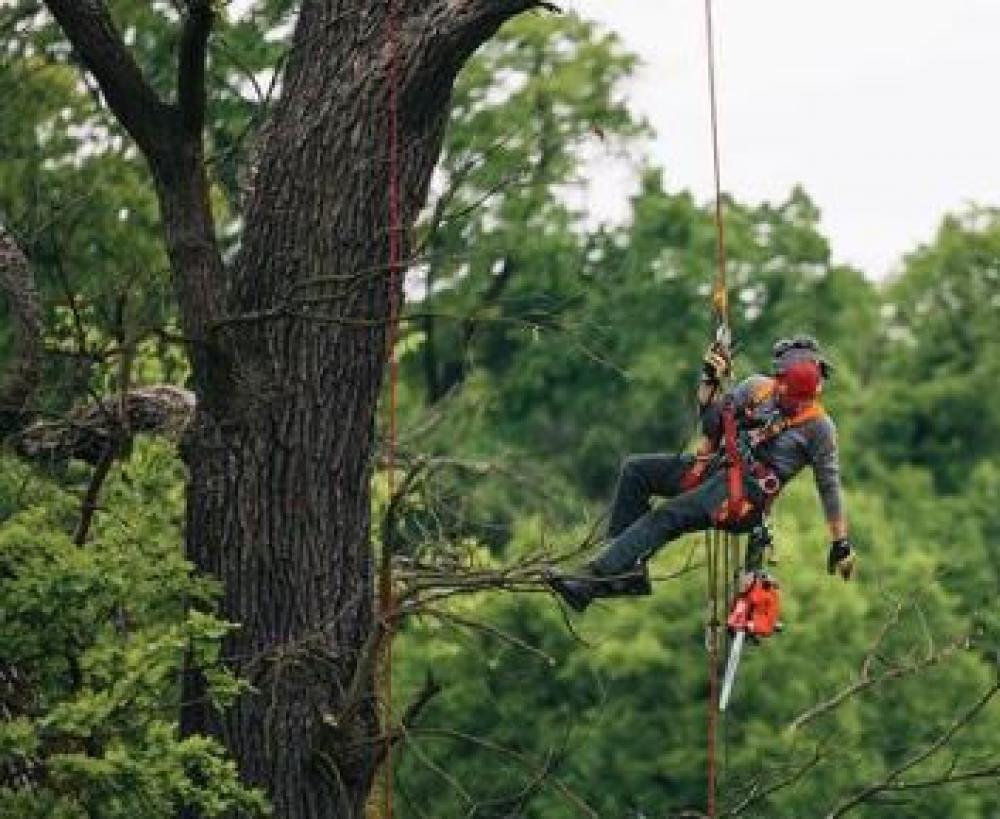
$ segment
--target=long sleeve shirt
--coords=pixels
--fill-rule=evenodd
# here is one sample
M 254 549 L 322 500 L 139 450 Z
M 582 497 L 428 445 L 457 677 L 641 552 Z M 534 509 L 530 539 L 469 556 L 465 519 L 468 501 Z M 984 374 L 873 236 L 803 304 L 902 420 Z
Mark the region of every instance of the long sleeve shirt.
M 807 465 L 811 467 L 826 519 L 830 522 L 843 520 L 843 506 L 839 457 L 836 428 L 831 418 L 824 413 L 803 423 L 786 428 L 754 449 L 754 457 L 774 470 L 784 486 Z M 739 426 L 744 429 L 765 426 L 781 416 L 781 411 L 773 391 L 761 400 L 755 397 L 765 393 L 770 379 L 756 374 L 738 384 L 716 401 L 704 406 L 701 415 L 703 432 L 708 438 L 719 439 L 722 425 L 722 406 L 725 401 L 732 399 Z

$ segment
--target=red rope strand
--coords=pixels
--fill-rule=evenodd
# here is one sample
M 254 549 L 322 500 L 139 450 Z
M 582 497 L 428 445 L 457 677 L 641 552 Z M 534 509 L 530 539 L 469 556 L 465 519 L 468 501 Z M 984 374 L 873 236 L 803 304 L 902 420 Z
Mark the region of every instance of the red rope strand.
M 402 229 L 400 199 L 399 138 L 398 116 L 399 100 L 399 17 L 398 0 L 387 0 L 388 90 L 388 277 L 388 298 L 389 318 L 387 338 L 387 351 L 389 367 L 389 437 L 387 462 L 389 509 L 395 501 L 395 468 L 396 456 L 398 359 L 396 348 L 398 329 L 399 301 L 401 297 L 400 274 Z M 383 818 L 392 819 L 393 811 L 393 636 L 396 605 L 392 580 L 391 532 L 386 531 L 383 538 L 383 586 L 382 590 L 384 658 L 383 667 L 385 743 L 385 754 L 383 766 Z M 387 524 L 392 525 L 391 515 L 387 515 Z

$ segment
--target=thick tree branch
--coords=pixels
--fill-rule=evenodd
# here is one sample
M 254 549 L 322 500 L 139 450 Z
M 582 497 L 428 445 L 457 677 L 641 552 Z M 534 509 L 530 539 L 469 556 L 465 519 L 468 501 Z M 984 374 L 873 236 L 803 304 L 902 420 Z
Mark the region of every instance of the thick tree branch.
M 177 106 L 165 104 L 150 85 L 122 39 L 103 0 L 45 0 L 49 8 L 88 70 L 94 75 L 111 110 L 143 151 L 156 179 L 168 253 L 177 282 L 179 299 L 186 336 L 197 342 L 204 342 L 209 319 L 218 311 L 224 286 L 223 263 L 216 239 L 201 137 L 207 105 L 205 79 L 208 40 L 213 20 L 211 0 L 187 0 L 188 11 L 181 37 L 177 74 Z M 198 386 L 205 387 L 211 357 L 205 346 L 192 349 L 192 361 Z
M 11 310 L 15 345 L 14 357 L 0 377 L 0 433 L 8 432 L 21 419 L 25 405 L 40 383 L 43 349 L 43 324 L 41 304 L 31 268 L 26 257 L 10 235 L 0 225 L 0 292 L 6 297 Z
M 94 515 L 98 508 L 98 503 L 101 489 L 109 473 L 115 458 L 116 448 L 110 443 L 96 466 L 85 494 L 81 506 L 81 516 L 73 538 L 75 544 L 81 548 L 86 542 L 87 538 Z
M 455 46 L 459 48 L 463 60 L 496 32 L 503 23 L 521 13 L 535 9 L 541 9 L 560 14 L 561 10 L 556 4 L 542 0 L 442 0 L 441 5 L 445 14 L 450 20 L 450 36 Z
M 27 428 L 15 441 L 16 452 L 26 458 L 60 460 L 76 458 L 98 466 L 105 460 L 109 451 L 117 457 L 128 436 L 143 432 L 179 436 L 186 428 L 195 410 L 195 398 L 191 392 L 171 385 L 160 385 L 129 390 L 123 397 L 100 401 L 75 410 L 64 420 L 38 422 Z
M 172 109 L 162 101 L 144 77 L 138 65 L 124 43 L 103 0 L 45 0 L 47 6 L 86 66 L 97 80 L 106 101 L 120 122 L 154 164 L 165 157 L 174 119 Z
M 188 16 L 182 32 L 178 65 L 178 100 L 184 131 L 188 136 L 200 138 L 204 125 L 206 106 L 206 85 L 205 78 L 208 41 L 214 19 L 214 14 L 209 0 L 188 0 Z

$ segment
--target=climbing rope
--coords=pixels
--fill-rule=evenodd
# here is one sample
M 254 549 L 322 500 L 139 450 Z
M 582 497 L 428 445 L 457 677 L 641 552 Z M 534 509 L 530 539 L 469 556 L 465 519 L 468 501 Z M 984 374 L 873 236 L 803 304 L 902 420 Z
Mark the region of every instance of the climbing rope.
M 713 310 L 717 321 L 720 325 L 728 328 L 728 295 L 726 274 L 727 264 L 721 181 L 718 110 L 716 86 L 714 31 L 712 11 L 712 0 L 705 0 L 705 28 L 707 47 L 707 65 L 710 105 L 710 117 L 715 196 L 715 214 L 717 271 L 711 295 Z
M 706 534 L 705 541 L 709 591 L 708 658 L 709 694 L 707 752 L 707 787 L 706 812 L 709 817 L 716 816 L 716 788 L 717 770 L 716 751 L 719 691 L 719 606 L 720 584 L 727 608 L 730 602 L 730 571 L 737 563 L 738 541 L 734 535 L 710 529 Z M 715 222 L 717 269 L 711 293 L 712 308 L 717 327 L 716 341 L 728 347 L 732 341 L 728 311 L 727 264 L 720 163 L 718 104 L 717 100 L 712 0 L 704 0 L 707 72 L 709 91 L 711 136 L 715 197 Z M 723 565 L 720 578 L 720 561 Z
M 387 354 L 389 369 L 389 386 L 387 476 L 388 506 L 386 526 L 393 526 L 391 511 L 395 500 L 395 466 L 396 456 L 398 360 L 396 345 L 398 330 L 400 287 L 402 229 L 400 206 L 399 132 L 398 121 L 399 99 L 399 15 L 398 0 L 387 0 L 386 40 L 388 49 L 388 86 L 387 103 L 388 153 L 387 164 L 388 186 L 388 303 Z M 392 571 L 392 532 L 387 528 L 383 535 L 380 581 L 380 602 L 383 656 L 382 673 L 385 738 L 383 769 L 383 819 L 392 819 L 393 811 L 393 635 L 396 603 L 394 593 Z
M 719 695 L 718 658 L 719 599 L 718 586 L 719 531 L 712 529 L 705 531 L 705 543 L 707 574 L 708 608 L 707 644 L 709 668 L 709 692 L 707 766 L 707 816 L 715 817 L 716 751 L 715 745 L 717 733 L 717 704 Z

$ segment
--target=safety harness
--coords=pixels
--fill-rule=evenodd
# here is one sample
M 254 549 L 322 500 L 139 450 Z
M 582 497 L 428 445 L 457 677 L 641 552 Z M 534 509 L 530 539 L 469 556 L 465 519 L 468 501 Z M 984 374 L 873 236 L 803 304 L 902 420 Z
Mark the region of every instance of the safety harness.
M 761 512 L 767 512 L 781 489 L 781 480 L 772 468 L 761 462 L 757 456 L 759 448 L 785 431 L 825 416 L 825 411 L 819 402 L 811 401 L 792 415 L 781 414 L 761 426 L 751 427 L 747 425 L 756 410 L 773 397 L 777 389 L 776 379 L 768 378 L 752 395 L 746 407 L 742 409 L 743 420 L 737 417 L 739 413 L 731 399 L 726 399 L 721 411 L 722 428 L 721 441 L 727 472 L 727 500 L 713 513 L 713 521 L 719 528 L 731 528 L 743 525 Z M 708 452 L 699 452 L 695 462 L 683 480 L 684 489 L 690 489 L 699 484 L 708 470 L 710 457 L 718 452 L 718 442 L 711 444 Z M 747 471 L 753 476 L 764 496 L 763 508 L 759 508 L 745 494 L 744 477 Z

